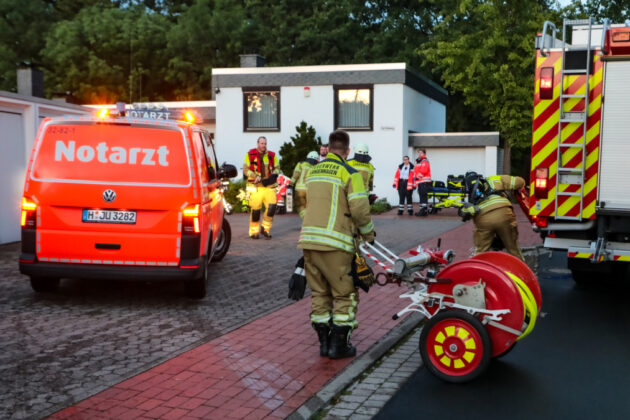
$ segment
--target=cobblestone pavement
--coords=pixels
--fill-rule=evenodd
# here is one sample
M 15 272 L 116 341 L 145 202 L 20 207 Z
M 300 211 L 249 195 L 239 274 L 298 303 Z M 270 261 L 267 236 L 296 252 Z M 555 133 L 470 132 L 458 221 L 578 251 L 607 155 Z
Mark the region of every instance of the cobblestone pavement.
M 286 284 L 300 251 L 295 247 L 299 230 L 299 219 L 292 215 L 276 217 L 272 241 L 247 239 L 247 215 L 233 215 L 228 217 L 232 226 L 233 238 L 231 249 L 224 261 L 215 265 L 207 297 L 201 301 L 184 298 L 182 285 L 178 283 L 140 283 L 116 281 L 88 281 L 65 279 L 56 294 L 37 294 L 32 291 L 27 278 L 19 273 L 17 266 L 19 244 L 0 246 L 0 286 L 3 292 L 0 300 L 0 419 L 39 418 L 67 406 L 255 319 L 291 303 L 286 297 Z M 428 218 L 398 217 L 391 213 L 374 218 L 378 239 L 396 252 L 401 252 L 462 224 L 456 216 L 446 213 Z
M 353 420 L 368 420 L 375 416 L 423 363 L 418 350 L 418 345 L 421 327 L 417 327 L 399 345 L 393 348 L 341 394 L 328 405 L 321 413 L 325 420 L 345 419 L 349 418 Z

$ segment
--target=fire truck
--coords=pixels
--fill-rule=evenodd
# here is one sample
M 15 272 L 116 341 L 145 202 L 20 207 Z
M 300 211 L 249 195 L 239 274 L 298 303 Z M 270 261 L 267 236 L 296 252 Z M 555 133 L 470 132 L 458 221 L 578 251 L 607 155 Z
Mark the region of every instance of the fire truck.
M 590 18 L 577 20 L 564 20 L 562 28 L 557 28 L 550 22 L 546 22 L 536 41 L 536 57 L 529 213 L 534 229 L 541 232 L 545 248 L 566 250 L 568 254 L 568 266 L 578 284 L 595 278 L 595 273 L 615 273 L 628 276 L 630 257 L 630 20 L 623 24 L 611 24 L 606 20 L 598 25 Z

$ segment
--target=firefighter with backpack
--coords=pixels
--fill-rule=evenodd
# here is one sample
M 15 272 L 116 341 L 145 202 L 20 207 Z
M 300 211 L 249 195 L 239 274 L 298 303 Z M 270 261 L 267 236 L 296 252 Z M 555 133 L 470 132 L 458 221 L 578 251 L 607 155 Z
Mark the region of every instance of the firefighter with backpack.
M 506 251 L 524 261 L 524 259 L 518 244 L 518 226 L 512 204 L 508 197 L 508 193 L 515 190 L 519 190 L 525 186 L 524 178 L 505 175 L 497 175 L 486 178 L 473 172 L 468 172 L 465 178 L 466 188 L 469 194 L 468 201 L 457 211 L 464 221 L 472 218 L 475 226 L 473 237 L 475 255 L 489 250 L 496 236 L 502 241 Z
M 315 150 L 308 153 L 306 160 L 298 163 L 295 168 L 290 183 L 294 188 L 295 193 L 294 196 L 294 207 L 299 216 L 302 218 L 304 217 L 306 202 L 306 187 L 305 180 L 311 168 L 318 163 L 319 154 Z
M 277 183 L 277 179 L 280 172 L 279 163 L 278 159 L 274 152 L 267 150 L 267 141 L 266 137 L 262 136 L 257 139 L 257 147 L 249 150 L 245 157 L 243 169 L 243 173 L 247 181 L 246 190 L 249 197 L 249 205 L 251 209 L 249 231 L 249 236 L 253 239 L 258 239 L 260 234 L 271 240 L 271 234 L 270 232 L 277 205 L 276 191 Z M 266 209 L 265 213 L 262 217 L 262 228 L 261 225 L 261 212 L 263 204 Z

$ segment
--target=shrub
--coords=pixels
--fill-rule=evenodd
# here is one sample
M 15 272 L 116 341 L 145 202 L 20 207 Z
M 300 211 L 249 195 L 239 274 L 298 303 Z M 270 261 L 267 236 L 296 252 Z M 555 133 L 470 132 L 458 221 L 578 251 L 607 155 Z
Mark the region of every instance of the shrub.
M 379 214 L 388 211 L 392 208 L 390 204 L 388 202 L 386 198 L 382 198 L 377 200 L 370 206 L 370 212 L 373 214 Z
M 320 147 L 322 143 L 321 137 L 316 135 L 315 129 L 303 121 L 296 128 L 297 134 L 291 137 L 292 143 L 284 143 L 279 150 L 280 159 L 280 166 L 283 173 L 291 178 L 294 169 L 297 163 L 306 159 L 307 154 L 311 151 L 315 151 L 319 152 Z
M 224 193 L 226 200 L 233 208 L 233 213 L 241 213 L 250 211 L 248 206 L 243 205 L 242 200 L 237 197 L 241 190 L 245 191 L 246 184 L 245 180 L 241 179 L 241 180 L 234 182 L 235 181 L 230 181 L 228 188 Z

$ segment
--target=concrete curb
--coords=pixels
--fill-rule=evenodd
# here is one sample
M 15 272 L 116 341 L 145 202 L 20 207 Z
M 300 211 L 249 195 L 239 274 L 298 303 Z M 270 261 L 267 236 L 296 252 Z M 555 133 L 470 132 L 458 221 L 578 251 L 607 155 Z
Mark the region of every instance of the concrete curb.
M 357 378 L 372 365 L 379 360 L 393 347 L 420 325 L 424 318 L 421 314 L 415 313 L 405 318 L 367 351 L 356 359 L 339 374 L 328 382 L 322 389 L 291 414 L 287 420 L 302 420 L 309 419 L 321 410 L 328 406 L 332 399 L 354 383 Z M 542 245 L 521 248 L 526 263 L 537 276 Z
M 316 413 L 328 405 L 332 398 L 341 392 L 348 386 L 352 384 L 362 373 L 377 361 L 388 351 L 420 324 L 425 319 L 420 313 L 414 313 L 404 318 L 404 319 L 364 353 L 358 357 L 340 373 L 332 379 L 317 393 L 291 414 L 287 419 L 292 420 L 296 420 L 309 419 Z

